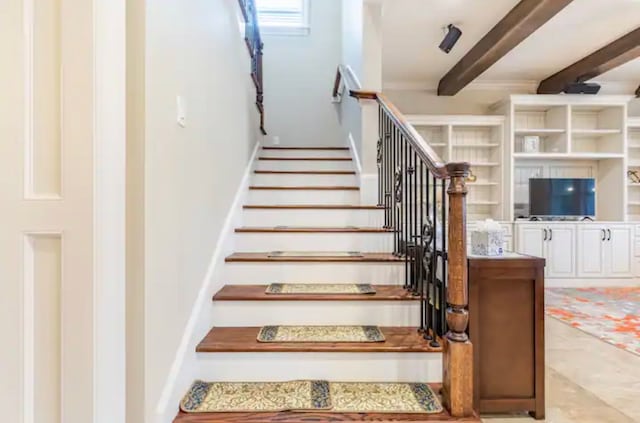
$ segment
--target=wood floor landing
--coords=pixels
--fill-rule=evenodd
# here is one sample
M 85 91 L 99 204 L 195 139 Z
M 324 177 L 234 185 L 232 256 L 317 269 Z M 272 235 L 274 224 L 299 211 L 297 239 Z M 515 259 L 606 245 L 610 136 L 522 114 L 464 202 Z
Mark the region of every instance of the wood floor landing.
M 412 294 L 400 286 L 386 285 L 373 285 L 376 291 L 376 294 L 356 295 L 334 294 L 266 294 L 267 285 L 225 285 L 213 298 L 214 301 L 417 301 L 418 297 L 413 296 Z
M 312 256 L 288 257 L 271 256 L 272 252 L 245 252 L 243 253 L 235 253 L 225 258 L 226 262 L 315 262 L 320 262 L 333 263 L 337 262 L 354 263 L 377 263 L 392 262 L 403 263 L 403 259 L 390 253 L 363 253 L 359 256 L 332 257 Z
M 235 233 L 393 233 L 392 229 L 379 228 L 373 227 L 307 227 L 285 226 L 278 226 L 274 227 L 244 227 L 235 229 Z
M 260 327 L 214 327 L 200 343 L 195 350 L 200 353 L 245 352 L 362 352 L 366 353 L 375 352 L 396 352 L 407 353 L 412 352 L 431 353 L 442 352 L 442 347 L 434 348 L 418 332 L 416 327 L 380 327 L 386 339 L 386 342 L 364 343 L 262 343 L 257 341 L 257 337 Z

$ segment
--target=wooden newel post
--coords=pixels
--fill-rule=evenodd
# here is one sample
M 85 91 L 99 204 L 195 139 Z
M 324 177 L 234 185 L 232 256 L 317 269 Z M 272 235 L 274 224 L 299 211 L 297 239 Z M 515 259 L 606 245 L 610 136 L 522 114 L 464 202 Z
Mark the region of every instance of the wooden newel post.
M 473 415 L 473 348 L 466 332 L 469 318 L 468 309 L 467 255 L 466 228 L 466 178 L 469 174 L 470 165 L 466 163 L 448 163 L 446 167 L 449 176 L 448 197 L 449 202 L 448 225 L 448 278 L 446 318 L 448 330 L 444 344 L 443 371 L 443 399 L 452 416 L 457 417 L 464 417 Z

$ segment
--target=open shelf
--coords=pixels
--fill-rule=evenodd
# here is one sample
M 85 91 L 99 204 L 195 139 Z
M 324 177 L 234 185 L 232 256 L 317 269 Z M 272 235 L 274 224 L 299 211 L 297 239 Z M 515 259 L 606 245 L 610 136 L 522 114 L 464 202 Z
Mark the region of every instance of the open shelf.
M 469 220 L 490 218 L 501 221 L 504 217 L 503 189 L 504 131 L 504 116 L 466 115 L 408 115 L 407 119 L 423 137 L 432 148 L 447 162 L 468 162 L 471 166 L 471 171 L 478 181 L 468 183 L 467 205 L 469 206 Z
M 460 144 L 456 145 L 452 145 L 453 148 L 495 148 L 500 147 L 500 144 Z
M 544 160 L 592 160 L 607 159 L 624 158 L 624 153 L 600 153 L 596 152 L 592 153 L 588 152 L 586 153 L 531 153 L 533 154 L 525 153 L 514 153 L 513 155 L 515 159 Z

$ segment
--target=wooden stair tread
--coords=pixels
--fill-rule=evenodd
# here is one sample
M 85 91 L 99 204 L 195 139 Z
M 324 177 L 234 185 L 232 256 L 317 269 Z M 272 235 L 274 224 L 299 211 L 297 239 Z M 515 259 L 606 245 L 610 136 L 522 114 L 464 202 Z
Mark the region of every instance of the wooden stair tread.
M 266 146 L 261 148 L 264 150 L 291 150 L 324 151 L 347 151 L 350 149 L 347 147 L 307 147 L 285 146 Z
M 376 291 L 375 294 L 358 295 L 348 294 L 266 294 L 267 285 L 225 285 L 213 298 L 214 301 L 416 301 L 420 298 L 414 296 L 401 286 L 389 285 L 373 285 Z
M 262 156 L 257 159 L 263 161 L 352 161 L 352 158 L 348 157 L 266 157 Z
M 332 257 L 313 256 L 297 257 L 271 257 L 272 252 L 242 252 L 232 254 L 226 258 L 226 262 L 353 262 L 358 263 L 393 262 L 402 263 L 403 259 L 390 253 L 364 253 L 360 256 Z
M 246 209 L 306 209 L 311 210 L 315 209 L 320 210 L 384 210 L 384 206 L 370 205 L 343 205 L 321 204 L 314 205 L 302 204 L 297 205 L 244 205 L 243 208 Z
M 307 412 L 303 413 L 289 412 L 261 413 L 204 413 L 188 414 L 180 411 L 173 423 L 276 423 L 306 423 L 359 422 L 392 423 L 405 422 L 420 423 L 444 421 L 449 422 L 468 422 L 481 423 L 480 419 L 476 416 L 461 418 L 452 417 L 447 411 L 437 414 L 425 414 L 359 413 L 319 413 Z M 442 384 L 429 384 L 438 393 Z
M 260 327 L 214 327 L 197 346 L 196 351 L 200 353 L 245 352 L 403 352 L 420 352 L 429 353 L 442 352 L 442 348 L 433 348 L 418 332 L 416 327 L 380 327 L 386 339 L 386 342 L 358 343 L 262 343 L 257 341 L 257 337 Z
M 254 173 L 257 174 L 272 174 L 295 175 L 356 175 L 356 171 L 350 171 L 346 170 L 342 171 L 338 170 L 313 170 L 303 171 L 299 170 L 295 171 L 277 170 L 255 170 Z
M 297 227 L 278 226 L 274 227 L 242 227 L 234 229 L 236 233 L 393 233 L 392 229 L 373 227 Z
M 357 186 L 250 186 L 249 189 L 252 190 L 294 190 L 317 191 L 358 191 L 360 188 Z

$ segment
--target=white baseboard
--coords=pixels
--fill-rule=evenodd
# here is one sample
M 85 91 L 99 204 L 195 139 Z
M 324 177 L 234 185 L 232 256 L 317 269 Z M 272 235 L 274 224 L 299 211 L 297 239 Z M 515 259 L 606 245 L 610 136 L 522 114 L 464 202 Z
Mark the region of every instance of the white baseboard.
M 175 417 L 179 402 L 199 373 L 199 365 L 195 350 L 196 346 L 211 328 L 211 324 L 209 308 L 211 297 L 216 289 L 215 284 L 221 284 L 223 279 L 217 276 L 222 275 L 225 257 L 233 252 L 234 230 L 237 226 L 241 226 L 242 208 L 248 195 L 248 188 L 255 159 L 260 148 L 260 142 L 257 142 L 226 218 L 206 274 L 186 326 L 174 360 L 164 386 L 154 414 L 149 421 L 156 423 L 171 423 Z
M 361 204 L 370 205 L 378 205 L 378 174 L 360 174 L 360 198 Z

